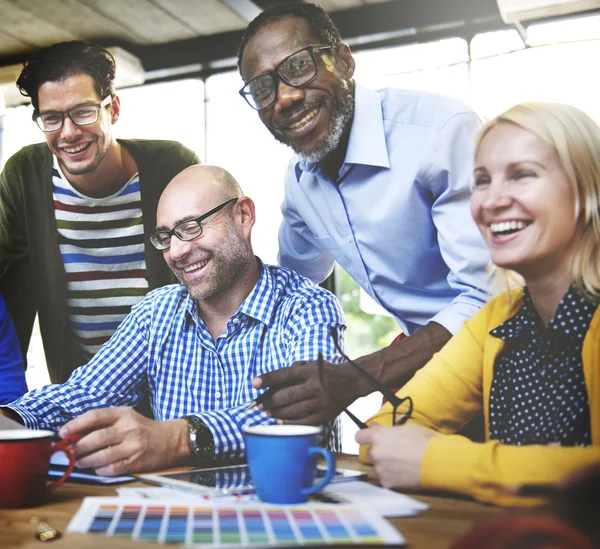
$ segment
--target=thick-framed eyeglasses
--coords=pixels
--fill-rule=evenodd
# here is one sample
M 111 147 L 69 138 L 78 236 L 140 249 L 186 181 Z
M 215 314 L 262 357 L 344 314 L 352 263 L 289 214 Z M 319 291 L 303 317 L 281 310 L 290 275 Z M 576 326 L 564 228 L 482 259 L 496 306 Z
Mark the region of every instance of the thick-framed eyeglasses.
M 100 110 L 112 103 L 112 96 L 108 95 L 98 104 L 85 104 L 79 105 L 67 111 L 49 111 L 42 113 L 34 113 L 32 118 L 43 132 L 51 132 L 56 131 L 62 128 L 66 115 L 70 118 L 73 123 L 79 126 L 84 126 L 93 124 L 98 121 Z
M 247 83 L 239 92 L 251 107 L 256 110 L 262 110 L 268 108 L 277 100 L 278 79 L 293 87 L 300 87 L 308 83 L 316 77 L 318 70 L 317 60 L 315 55 L 316 51 L 330 50 L 333 46 L 325 45 L 311 45 L 291 54 L 284 59 L 271 71 L 258 75 Z
M 202 222 L 222 209 L 238 200 L 237 196 L 220 204 L 211 210 L 196 218 L 187 220 L 180 223 L 170 230 L 158 231 L 154 232 L 149 238 L 154 247 L 159 250 L 164 250 L 170 248 L 172 236 L 175 236 L 182 241 L 190 241 L 200 236 L 203 231 Z
M 413 403 L 410 396 L 402 398 L 398 397 L 395 393 L 386 387 L 373 376 L 348 357 L 341 348 L 339 344 L 337 330 L 335 327 L 331 327 L 331 335 L 333 339 L 335 347 L 342 357 L 356 369 L 367 381 L 373 389 L 381 393 L 393 407 L 393 425 L 404 425 L 412 415 L 413 407 Z M 356 425 L 361 429 L 369 428 L 368 426 L 347 409 L 340 405 L 334 396 L 325 385 L 323 374 L 323 361 L 322 354 L 319 352 L 318 359 L 319 376 L 322 387 L 332 400 L 337 403 Z M 407 407 L 405 411 L 399 412 L 398 409 L 406 401 Z

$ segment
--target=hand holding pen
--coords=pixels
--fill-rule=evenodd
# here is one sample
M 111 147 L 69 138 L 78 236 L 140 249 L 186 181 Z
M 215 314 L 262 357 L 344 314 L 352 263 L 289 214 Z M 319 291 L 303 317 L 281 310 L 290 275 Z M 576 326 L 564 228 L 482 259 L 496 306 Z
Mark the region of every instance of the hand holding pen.
M 262 393 L 252 401 L 248 405 L 246 409 L 247 410 L 253 409 L 259 405 L 263 404 L 263 402 L 272 397 L 277 390 L 273 388 L 269 388 L 269 389 Z
M 332 400 L 323 386 L 323 381 L 341 395 L 338 399 L 347 396 L 348 392 L 344 390 L 344 385 L 340 371 L 341 365 L 328 363 L 321 357 L 315 361 L 299 361 L 290 366 L 262 374 L 252 381 L 254 389 L 268 389 L 255 399 L 254 407 L 259 405 L 274 418 L 285 424 L 308 425 L 324 425 L 337 416 L 343 409 L 339 402 Z

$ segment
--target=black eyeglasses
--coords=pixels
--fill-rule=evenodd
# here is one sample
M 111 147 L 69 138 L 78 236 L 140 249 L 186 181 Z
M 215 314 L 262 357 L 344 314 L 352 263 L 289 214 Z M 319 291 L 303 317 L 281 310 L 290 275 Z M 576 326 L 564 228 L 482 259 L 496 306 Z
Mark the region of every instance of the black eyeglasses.
M 73 123 L 79 126 L 84 126 L 93 124 L 98 121 L 100 109 L 101 110 L 112 102 L 112 96 L 108 95 L 98 104 L 85 104 L 79 105 L 67 111 L 50 111 L 42 113 L 34 113 L 32 117 L 40 129 L 45 132 L 52 132 L 61 129 L 64 123 L 65 116 L 69 117 Z
M 158 231 L 154 232 L 149 238 L 154 247 L 160 250 L 164 250 L 170 248 L 171 243 L 171 239 L 174 235 L 182 241 L 189 241 L 194 239 L 201 235 L 203 231 L 202 222 L 211 216 L 215 214 L 230 204 L 238 200 L 238 197 L 227 200 L 224 202 L 202 215 L 196 218 L 187 220 L 180 223 L 170 230 Z
M 288 56 L 279 63 L 275 69 L 257 76 L 248 82 L 239 92 L 251 107 L 256 110 L 262 110 L 268 108 L 277 100 L 278 79 L 293 87 L 301 87 L 314 79 L 318 71 L 317 61 L 314 52 L 333 49 L 328 45 L 310 45 Z
M 413 403 L 410 396 L 400 398 L 392 391 L 386 387 L 373 376 L 348 357 L 341 348 L 339 344 L 337 329 L 332 326 L 331 333 L 336 349 L 344 359 L 354 367 L 367 381 L 372 388 L 378 391 L 389 401 L 393 408 L 393 425 L 404 425 L 412 415 L 413 407 Z M 345 407 L 343 407 L 327 388 L 324 382 L 323 373 L 323 358 L 321 353 L 318 353 L 318 360 L 319 378 L 323 388 L 328 395 L 350 418 L 361 430 L 369 427 Z M 408 410 L 398 417 L 397 408 L 405 402 L 408 402 Z

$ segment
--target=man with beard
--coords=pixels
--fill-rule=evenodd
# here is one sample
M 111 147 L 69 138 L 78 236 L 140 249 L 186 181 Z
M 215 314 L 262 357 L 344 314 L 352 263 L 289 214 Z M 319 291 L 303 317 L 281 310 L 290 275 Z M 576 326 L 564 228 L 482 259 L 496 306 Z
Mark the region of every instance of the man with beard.
M 153 140 L 116 140 L 112 128 L 121 114 L 120 100 L 114 89 L 115 62 L 110 52 L 100 47 L 74 41 L 56 44 L 41 50 L 26 62 L 17 82 L 22 93 L 30 97 L 34 108 L 33 118 L 43 133 L 46 142 L 25 147 L 8 160 L 0 177 L 0 286 L 17 331 L 22 353 L 25 358 L 37 312 L 51 381 L 58 383 L 65 381 L 76 367 L 86 363 L 110 337 L 133 306 L 150 290 L 176 281 L 147 238 L 155 226 L 156 205 L 161 192 L 172 178 L 183 169 L 199 162 L 195 153 L 176 142 Z
M 279 264 L 292 268 L 316 282 L 324 281 L 337 261 L 372 298 L 392 314 L 407 337 L 397 344 L 356 361 L 388 387 L 399 386 L 409 379 L 488 298 L 484 273 L 489 255 L 469 213 L 469 187 L 472 171 L 472 138 L 480 122 L 475 113 L 455 100 L 422 92 L 387 89 L 374 92 L 353 81 L 355 60 L 329 16 L 317 5 L 296 1 L 278 5 L 261 13 L 246 29 L 238 53 L 238 67 L 246 85 L 239 91 L 276 139 L 290 146 L 295 152 L 285 176 L 284 218 L 279 234 Z M 274 416 L 290 423 L 323 423 L 336 415 L 342 407 L 373 389 L 350 363 L 323 369 L 325 383 L 340 397 L 334 402 L 323 388 L 317 364 L 311 362 L 256 378 L 255 387 L 278 389 L 263 404 Z
M 255 219 L 255 207 L 229 173 L 212 166 L 193 166 L 176 176 L 163 193 L 158 204 L 157 227 L 150 239 L 182 283 L 153 290 L 135 306 L 114 335 L 88 364 L 77 369 L 66 383 L 33 390 L 0 411 L 30 428 L 58 430 L 61 437 L 85 435 L 74 447 L 80 466 L 95 468 L 98 474 L 110 475 L 165 468 L 193 456 L 200 458 L 236 458 L 244 455 L 243 427 L 276 421 L 257 407 L 249 408 L 249 404 L 259 393 L 251 384 L 253 377 L 299 361 L 315 360 L 320 352 L 328 361 L 342 361 L 328 334 L 333 327 L 344 333 L 343 316 L 335 296 L 292 271 L 263 264 L 253 253 L 250 236 Z M 147 390 L 157 422 L 146 418 L 127 407 L 135 405 Z

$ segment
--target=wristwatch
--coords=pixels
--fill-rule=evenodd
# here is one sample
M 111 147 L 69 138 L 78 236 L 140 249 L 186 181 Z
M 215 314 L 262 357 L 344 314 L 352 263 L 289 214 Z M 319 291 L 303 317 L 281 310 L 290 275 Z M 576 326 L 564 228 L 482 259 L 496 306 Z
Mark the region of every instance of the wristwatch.
M 180 419 L 184 419 L 188 423 L 189 433 L 188 443 L 193 456 L 196 458 L 205 457 L 214 457 L 214 439 L 211 431 L 198 417 L 191 415 L 189 416 L 184 416 Z

